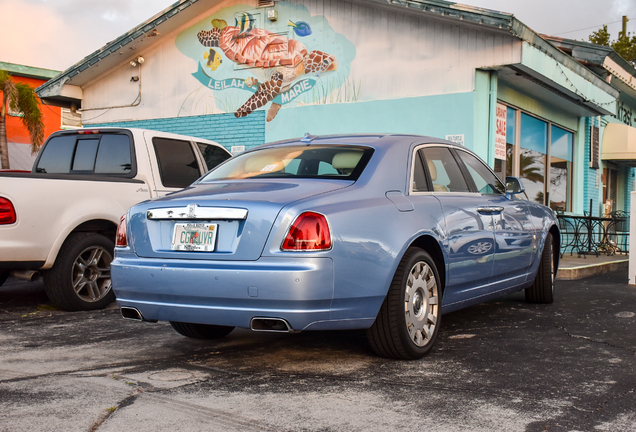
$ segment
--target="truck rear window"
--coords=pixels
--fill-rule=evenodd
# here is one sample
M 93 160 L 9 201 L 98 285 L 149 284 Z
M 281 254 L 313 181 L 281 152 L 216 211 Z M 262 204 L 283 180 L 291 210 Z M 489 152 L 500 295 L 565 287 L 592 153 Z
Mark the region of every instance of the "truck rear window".
M 130 137 L 124 134 L 82 135 L 71 134 L 54 136 L 47 142 L 37 163 L 36 172 L 41 173 L 70 174 L 130 175 L 132 171 L 132 157 Z

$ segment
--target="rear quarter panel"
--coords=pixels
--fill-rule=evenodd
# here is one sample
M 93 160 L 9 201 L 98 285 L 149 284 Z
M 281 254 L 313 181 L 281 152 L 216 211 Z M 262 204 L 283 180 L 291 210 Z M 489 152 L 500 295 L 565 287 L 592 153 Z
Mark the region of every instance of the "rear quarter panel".
M 331 228 L 333 247 L 330 251 L 315 253 L 301 252 L 306 257 L 331 256 L 334 262 L 334 290 L 331 319 L 375 318 L 387 292 L 398 265 L 409 246 L 420 236 L 430 236 L 442 246 L 444 235 L 444 225 L 441 205 L 434 196 L 430 195 L 430 205 L 425 213 L 414 211 L 400 211 L 396 205 L 385 196 L 388 191 L 396 191 L 406 196 L 405 190 L 410 178 L 410 147 L 406 145 L 388 152 L 378 149 L 362 175 L 355 184 L 339 190 L 290 204 L 281 211 L 275 223 L 263 254 L 265 256 L 282 256 L 296 253 L 281 251 L 281 245 L 289 227 L 295 218 L 304 211 L 314 211 L 326 215 Z

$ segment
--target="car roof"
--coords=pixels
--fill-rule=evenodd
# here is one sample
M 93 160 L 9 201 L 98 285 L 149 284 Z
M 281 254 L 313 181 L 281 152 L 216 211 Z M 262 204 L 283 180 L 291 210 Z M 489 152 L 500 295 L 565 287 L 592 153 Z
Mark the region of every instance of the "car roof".
M 429 136 L 402 134 L 348 134 L 326 135 L 314 135 L 306 134 L 305 137 L 285 140 L 264 144 L 253 149 L 274 146 L 319 144 L 338 145 L 363 145 L 378 148 L 388 147 L 398 145 L 409 145 L 413 143 L 424 144 L 445 144 L 460 147 L 462 146 L 450 141 L 439 138 Z

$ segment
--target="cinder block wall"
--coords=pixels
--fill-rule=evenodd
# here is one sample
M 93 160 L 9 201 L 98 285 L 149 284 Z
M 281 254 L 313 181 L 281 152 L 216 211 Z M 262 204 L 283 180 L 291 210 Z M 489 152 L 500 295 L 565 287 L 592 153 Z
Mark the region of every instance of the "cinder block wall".
M 245 118 L 235 118 L 234 113 L 172 118 L 155 119 L 86 125 L 86 127 L 121 127 L 140 128 L 187 135 L 212 140 L 217 142 L 230 150 L 232 146 L 243 146 L 247 149 L 265 143 L 265 118 L 266 112 L 261 110 L 254 112 Z

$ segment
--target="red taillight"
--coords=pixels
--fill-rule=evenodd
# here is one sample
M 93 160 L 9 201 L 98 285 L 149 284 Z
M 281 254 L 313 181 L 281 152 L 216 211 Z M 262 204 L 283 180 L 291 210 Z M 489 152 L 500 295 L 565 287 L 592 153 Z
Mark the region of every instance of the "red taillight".
M 120 222 L 117 229 L 115 242 L 115 246 L 118 247 L 128 247 L 127 243 L 126 222 L 126 217 L 127 216 L 123 215 L 120 220 Z
M 100 132 L 100 130 L 94 129 L 87 129 L 83 130 L 78 130 L 77 133 L 80 134 L 99 134 Z
M 324 215 L 312 212 L 305 212 L 296 219 L 289 231 L 282 245 L 282 250 L 291 251 L 312 251 L 327 250 L 331 248 L 331 236 L 328 223 Z
M 0 198 L 0 224 L 12 224 L 16 222 L 16 215 L 15 210 L 13 204 L 9 200 L 4 198 Z

